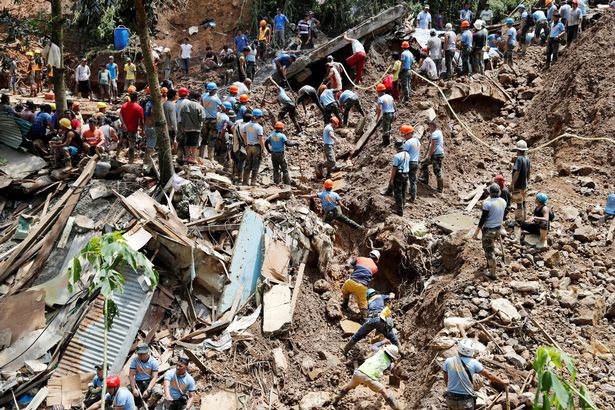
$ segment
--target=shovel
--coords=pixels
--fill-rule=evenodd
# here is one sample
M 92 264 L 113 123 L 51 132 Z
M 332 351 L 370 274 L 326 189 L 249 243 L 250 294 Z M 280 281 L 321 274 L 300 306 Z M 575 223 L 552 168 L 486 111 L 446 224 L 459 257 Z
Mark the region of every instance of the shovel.
M 502 239 L 500 236 L 499 241 L 501 247 L 502 255 L 502 261 L 504 266 L 508 266 L 509 265 L 511 261 L 510 257 L 506 254 L 504 248 Z

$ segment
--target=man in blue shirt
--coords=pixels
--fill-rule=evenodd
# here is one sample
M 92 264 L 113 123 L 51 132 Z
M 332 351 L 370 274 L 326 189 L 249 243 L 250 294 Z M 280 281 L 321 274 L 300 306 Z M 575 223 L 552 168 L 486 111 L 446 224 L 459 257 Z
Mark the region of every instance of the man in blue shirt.
M 423 11 L 422 11 L 417 15 L 416 20 L 416 26 L 420 29 L 431 29 L 432 23 L 431 25 L 432 21 L 431 15 L 429 12 L 430 6 L 426 4 L 424 7 Z
M 403 148 L 409 155 L 409 186 L 410 202 L 414 202 L 416 200 L 417 184 L 417 173 L 419 166 L 421 144 L 419 140 L 416 136 L 413 127 L 409 125 L 401 125 L 400 130 L 405 141 Z
M 436 121 L 431 121 L 428 126 L 428 132 L 430 135 L 430 141 L 429 150 L 426 157 L 421 162 L 421 174 L 420 181 L 428 186 L 429 182 L 429 165 L 431 164 L 437 180 L 437 191 L 442 194 L 443 190 L 442 162 L 444 157 L 444 150 L 443 133 L 437 126 Z
M 172 369 L 166 372 L 164 378 L 164 390 L 165 406 L 167 410 L 176 410 L 191 409 L 195 398 L 196 384 L 192 376 L 187 371 L 187 367 L 190 360 L 186 357 L 180 357 L 175 369 Z
M 489 188 L 489 198 L 483 202 L 483 210 L 473 238 L 478 240 L 478 235 L 482 230 L 482 244 L 487 262 L 487 270 L 486 275 L 492 279 L 497 278 L 496 273 L 495 243 L 500 237 L 500 230 L 507 207 L 506 201 L 500 197 L 500 187 L 496 184 L 492 184 Z
M 322 173 L 325 177 L 329 177 L 330 174 L 336 164 L 336 160 L 334 148 L 334 144 L 338 141 L 335 135 L 334 130 L 339 127 L 339 119 L 334 116 L 330 118 L 330 123 L 325 126 L 323 132 L 323 148 L 325 156 L 325 162 L 321 166 Z
M 110 90 L 110 100 L 112 101 L 118 98 L 118 88 L 117 84 L 118 70 L 118 65 L 114 61 L 114 57 L 109 55 L 108 62 L 106 67 L 109 72 L 109 77 L 110 82 L 109 86 Z
M 395 200 L 395 213 L 402 217 L 405 204 L 406 193 L 410 164 L 410 156 L 403 148 L 404 141 L 400 140 L 395 140 L 395 147 L 398 152 L 393 157 L 391 167 L 391 173 L 389 181 L 389 190 L 392 190 Z
M 244 48 L 248 46 L 248 39 L 246 35 L 240 30 L 237 30 L 236 36 L 234 38 L 235 49 L 238 55 L 242 52 Z
M 284 124 L 279 121 L 274 124 L 275 132 L 269 135 L 265 142 L 265 146 L 267 150 L 271 155 L 273 170 L 274 183 L 279 185 L 282 180 L 285 185 L 291 185 L 288 169 L 288 165 L 285 156 L 285 147 L 299 146 L 299 143 L 290 142 L 283 132 L 284 128 Z
M 462 33 L 461 36 L 461 42 L 462 50 L 461 48 L 462 65 L 464 74 L 468 76 L 472 75 L 472 70 L 471 57 L 473 49 L 473 35 L 470 29 L 470 25 L 469 21 L 465 20 L 461 24 Z
M 89 406 L 86 410 L 95 410 L 109 406 L 114 410 L 136 410 L 137 408 L 135 404 L 134 398 L 130 391 L 126 387 L 120 386 L 120 378 L 116 375 L 109 375 L 106 380 L 107 392 L 105 399 L 105 405 L 103 406 L 102 399 Z
M 347 126 L 349 114 L 353 106 L 358 110 L 362 117 L 365 117 L 365 113 L 362 108 L 360 101 L 357 95 L 352 91 L 347 89 L 342 92 L 338 92 L 336 96 L 339 103 L 340 109 L 343 113 L 343 127 Z
M 390 132 L 392 123 L 395 117 L 395 113 L 396 109 L 394 100 L 392 96 L 386 93 L 386 86 L 383 84 L 377 84 L 377 90 L 378 96 L 376 114 L 376 122 L 378 122 L 382 119 L 383 140 L 382 145 L 385 146 L 389 145 L 390 141 Z
M 243 173 L 243 185 L 256 185 L 258 172 L 262 159 L 266 154 L 264 139 L 264 133 L 263 128 L 260 124 L 263 114 L 261 109 L 254 109 L 252 113 L 252 117 L 251 121 L 244 125 L 241 129 L 241 133 L 242 137 L 246 143 L 246 161 Z
M 544 45 L 546 40 L 542 36 L 543 30 L 548 37 L 547 22 L 548 24 L 547 18 L 543 10 L 535 10 L 532 14 L 532 18 L 535 23 L 535 28 L 534 32 L 535 34 L 534 38 L 534 42 L 540 42 L 540 45 Z
M 199 156 L 204 157 L 206 147 L 211 146 L 208 150 L 208 159 L 213 161 L 214 148 L 217 135 L 217 114 L 222 102 L 217 94 L 217 83 L 211 82 L 206 84 L 206 91 L 201 98 L 201 104 L 205 113 L 205 119 L 202 131 L 201 133 L 202 139 L 199 151 Z
M 93 404 L 101 400 L 102 384 L 104 383 L 104 379 L 103 364 L 99 364 L 95 366 L 96 371 L 96 375 L 93 377 L 92 381 L 88 387 L 84 402 L 84 408 L 89 408 Z
M 281 54 L 273 60 L 273 65 L 276 71 L 273 77 L 274 81 L 281 85 L 282 81 L 287 81 L 286 75 L 286 71 L 291 64 L 296 61 L 296 54 Z
M 281 9 L 278 8 L 276 15 L 274 18 L 274 42 L 278 48 L 283 49 L 285 44 L 285 30 L 286 26 L 289 22 L 288 18 L 282 13 Z
M 560 17 L 557 11 L 553 13 L 552 20 L 549 26 L 549 36 L 547 41 L 546 58 L 547 59 L 546 64 L 548 70 L 551 64 L 556 62 L 558 57 L 558 53 L 560 42 L 566 33 L 564 24 L 560 21 Z
M 410 46 L 408 42 L 404 41 L 401 46 L 403 50 L 400 56 L 401 65 L 401 69 L 399 75 L 399 81 L 402 93 L 401 101 L 410 101 L 411 91 L 411 69 L 414 62 L 414 57 L 409 50 Z
M 520 11 L 520 31 L 519 36 L 520 50 L 521 54 L 525 54 L 527 44 L 526 37 L 529 31 L 530 26 L 533 25 L 533 18 L 526 8 L 524 4 L 519 4 L 515 11 Z
M 356 229 L 362 228 L 363 227 L 342 213 L 341 207 L 343 207 L 342 201 L 340 196 L 332 190 L 334 185 L 332 179 L 327 179 L 324 183 L 325 190 L 316 194 L 305 195 L 301 195 L 300 198 L 309 199 L 320 199 L 324 215 L 324 222 L 330 223 L 334 220 L 337 220 L 346 224 Z
M 149 346 L 144 343 L 138 345 L 136 350 L 137 356 L 133 358 L 130 365 L 129 380 L 133 395 L 138 399 L 137 402 L 141 402 L 140 397 L 147 399 L 150 395 L 156 384 L 159 371 L 159 365 L 156 359 L 151 356 Z
M 513 67 L 513 51 L 516 45 L 516 40 L 517 32 L 514 26 L 513 27 L 514 22 L 512 18 L 506 18 L 506 30 L 505 34 L 506 40 L 506 50 L 504 55 L 506 63 L 511 67 Z
M 332 116 L 338 117 L 338 119 L 342 118 L 339 108 L 338 104 L 335 98 L 335 95 L 332 90 L 327 88 L 326 84 L 321 84 L 319 88 L 320 100 L 320 104 L 322 108 L 323 112 L 323 119 L 325 125 L 329 123 Z

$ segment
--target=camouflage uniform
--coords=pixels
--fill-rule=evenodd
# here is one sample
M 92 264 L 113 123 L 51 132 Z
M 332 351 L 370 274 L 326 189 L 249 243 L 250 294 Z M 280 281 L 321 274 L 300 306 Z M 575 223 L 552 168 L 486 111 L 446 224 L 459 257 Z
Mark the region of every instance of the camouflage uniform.
M 496 258 L 495 251 L 495 243 L 500 237 L 500 228 L 488 228 L 482 227 L 482 246 L 484 250 L 488 268 L 492 275 L 495 275 Z
M 424 160 L 421 164 L 421 174 L 420 181 L 426 184 L 429 184 L 429 172 L 428 168 L 431 163 L 433 170 L 436 177 L 438 186 L 438 191 L 442 193 L 443 187 L 443 183 L 442 164 L 444 155 L 432 155 L 431 157 Z
M 279 184 L 282 179 L 285 185 L 290 185 L 290 180 L 287 163 L 284 152 L 272 152 L 271 156 L 273 168 L 273 178 L 275 184 Z
M 416 200 L 417 184 L 417 172 L 419 167 L 419 163 L 416 161 L 411 161 L 410 163 L 409 182 L 409 189 L 410 201 L 413 202 Z
M 251 175 L 251 185 L 255 185 L 256 183 L 259 168 L 261 163 L 262 158 L 261 145 L 250 145 L 246 147 L 247 154 L 243 174 L 243 184 L 247 186 Z
M 333 221 L 333 220 L 337 220 L 346 224 L 356 229 L 361 228 L 361 225 L 351 219 L 343 214 L 340 206 L 337 206 L 331 210 L 326 212 L 324 218 L 324 222 L 329 223 Z
M 395 201 L 397 215 L 403 216 L 403 210 L 405 205 L 406 193 L 408 181 L 408 174 L 406 173 L 397 172 L 395 175 L 393 185 L 393 190 Z
M 383 113 L 382 118 L 383 139 L 383 143 L 384 145 L 388 145 L 390 143 L 390 139 L 391 127 L 393 121 L 394 113 L 390 112 L 392 113 Z
M 208 159 L 212 160 L 214 155 L 214 150 L 217 138 L 217 126 L 215 118 L 207 118 L 204 123 L 202 128 L 201 137 L 200 152 L 200 156 L 203 157 L 205 152 L 205 147 L 208 146 Z

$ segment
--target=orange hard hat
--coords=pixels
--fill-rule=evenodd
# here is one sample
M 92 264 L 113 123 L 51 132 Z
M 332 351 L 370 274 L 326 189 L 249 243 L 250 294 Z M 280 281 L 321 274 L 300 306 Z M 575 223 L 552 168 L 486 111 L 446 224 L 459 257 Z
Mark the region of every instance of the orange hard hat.
M 238 87 L 235 85 L 231 85 L 229 88 L 229 92 L 236 92 L 234 93 L 238 92 Z
M 162 87 L 160 91 L 161 91 L 161 95 L 162 93 L 163 95 L 168 93 L 168 89 L 166 87 Z
M 146 86 L 145 93 L 147 95 L 151 94 L 150 93 L 150 90 L 149 85 L 147 88 Z
M 381 84 L 378 84 L 376 88 L 378 92 L 379 91 L 384 91 L 386 90 L 386 86 L 384 84 L 380 83 Z
M 470 23 L 468 21 L 464 20 L 463 22 L 462 20 L 461 27 L 464 28 L 470 27 Z
M 333 188 L 334 183 L 333 182 L 331 179 L 326 179 L 324 183 L 324 188 L 326 189 Z
M 127 92 L 130 94 L 136 92 L 137 89 L 136 88 L 134 85 L 132 85 L 128 87 Z
M 274 126 L 275 129 L 283 129 L 284 127 L 284 123 L 283 123 L 279 121 L 275 123 Z
M 239 97 L 239 101 L 243 103 L 247 102 L 249 100 L 249 96 L 245 94 L 243 94 Z
M 333 116 L 332 116 L 330 120 L 336 127 L 339 126 L 339 119 L 337 117 Z
M 405 124 L 400 127 L 400 132 L 405 134 L 414 132 L 414 128 L 410 125 Z
M 319 87 L 319 93 L 322 93 L 326 88 L 327 90 L 327 86 L 325 84 L 321 84 Z
M 410 47 L 409 42 L 407 41 L 403 41 L 401 45 L 402 49 L 406 49 Z
M 267 24 L 266 20 L 261 20 L 260 22 L 260 26 L 266 26 Z

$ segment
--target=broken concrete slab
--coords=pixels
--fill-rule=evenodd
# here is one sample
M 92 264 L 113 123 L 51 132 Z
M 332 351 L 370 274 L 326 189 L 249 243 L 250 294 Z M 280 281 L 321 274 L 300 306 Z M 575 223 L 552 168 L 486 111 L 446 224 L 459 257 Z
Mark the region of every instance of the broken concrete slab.
M 200 410 L 208 410 L 212 409 L 221 410 L 238 410 L 242 408 L 242 404 L 239 400 L 237 393 L 229 390 L 224 389 L 220 389 L 211 393 L 201 396 Z
M 467 231 L 475 228 L 478 222 L 476 218 L 460 213 L 452 213 L 439 216 L 434 219 L 434 223 L 440 228 L 447 233 L 450 233 L 458 231 Z
M 508 100 L 508 98 L 502 90 L 490 82 L 482 81 L 474 81 L 470 83 L 451 83 L 449 88 L 442 89 L 449 103 L 450 102 L 461 99 L 466 99 L 473 96 L 485 98 L 490 98 L 501 104 L 505 104 Z
M 501 320 L 505 323 L 510 323 L 513 321 L 520 320 L 521 316 L 518 311 L 514 306 L 508 299 L 504 298 L 499 298 L 491 301 L 491 308 L 497 313 Z
M 350 320 L 342 320 L 341 322 L 340 320 L 340 325 L 343 331 L 343 335 L 346 336 L 350 336 L 357 332 L 361 326 L 362 325 L 358 323 Z
M 263 295 L 263 334 L 266 336 L 271 336 L 282 332 L 287 331 L 292 321 L 291 310 L 291 291 L 289 287 L 284 285 L 275 285 Z
M 285 354 L 283 348 L 277 347 L 272 350 L 273 362 L 273 369 L 276 375 L 281 376 L 287 372 L 288 368 L 288 362 Z
M 0 145 L 0 157 L 5 159 L 7 164 L 0 166 L 0 170 L 4 172 L 9 178 L 16 179 L 24 179 L 29 175 L 42 169 L 47 165 L 46 161 L 40 157 L 18 150 L 13 149 L 1 144 Z
M 47 365 L 44 363 L 40 361 L 36 360 L 26 360 L 24 363 L 27 370 L 32 374 L 36 374 L 44 371 L 47 369 Z
M 291 256 L 289 247 L 282 241 L 272 239 L 268 234 L 265 238 L 265 251 L 262 269 L 261 273 L 263 277 L 268 279 L 276 283 L 288 283 L 288 270 Z

